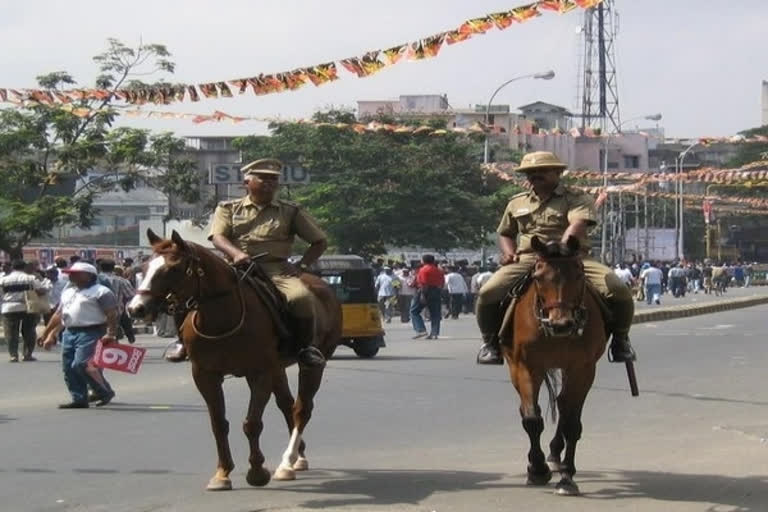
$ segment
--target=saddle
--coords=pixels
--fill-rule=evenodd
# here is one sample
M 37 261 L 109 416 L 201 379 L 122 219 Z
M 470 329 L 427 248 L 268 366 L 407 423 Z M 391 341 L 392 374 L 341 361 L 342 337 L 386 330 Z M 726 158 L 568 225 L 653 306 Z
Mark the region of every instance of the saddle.
M 499 338 L 503 343 L 503 340 L 512 338 L 513 330 L 513 323 L 515 307 L 517 302 L 528 289 L 533 281 L 533 266 L 527 272 L 516 279 L 513 283 L 509 291 L 500 305 L 500 313 L 503 317 L 499 334 Z M 610 329 L 612 314 L 608 305 L 602 294 L 588 281 L 586 283 L 586 292 L 591 295 L 598 305 L 601 311 L 602 317 Z
M 258 262 L 252 261 L 247 268 L 238 266 L 234 267 L 240 281 L 247 284 L 255 291 L 273 319 L 279 342 L 278 348 L 281 353 L 292 351 L 295 338 L 294 334 L 289 326 L 293 324 L 291 316 L 288 310 L 286 297 L 276 286 Z

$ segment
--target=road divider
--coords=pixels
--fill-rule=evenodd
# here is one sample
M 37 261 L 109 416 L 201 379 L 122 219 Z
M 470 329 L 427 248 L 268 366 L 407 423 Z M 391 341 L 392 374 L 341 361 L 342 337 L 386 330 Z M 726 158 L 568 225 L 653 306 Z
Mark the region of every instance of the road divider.
M 633 324 L 647 323 L 648 322 L 669 320 L 745 308 L 764 304 L 768 304 L 768 295 L 756 296 L 722 300 L 717 302 L 711 302 L 700 304 L 690 304 L 660 308 L 651 310 L 644 310 L 636 312 L 633 320 Z

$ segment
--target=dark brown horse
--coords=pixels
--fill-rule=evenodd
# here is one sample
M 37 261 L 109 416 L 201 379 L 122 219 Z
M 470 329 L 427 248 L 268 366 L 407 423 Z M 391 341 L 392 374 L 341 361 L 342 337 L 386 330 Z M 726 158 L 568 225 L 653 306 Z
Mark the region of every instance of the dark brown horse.
M 278 352 L 278 339 L 274 322 L 266 307 L 252 287 L 241 282 L 232 267 L 212 252 L 199 245 L 185 241 L 174 231 L 171 240 L 160 239 L 149 229 L 148 236 L 155 254 L 148 266 L 145 276 L 128 308 L 131 315 L 137 317 L 157 314 L 158 308 L 168 304 L 189 309 L 178 333 L 189 354 L 194 381 L 207 405 L 218 454 L 217 470 L 206 488 L 210 490 L 227 490 L 232 488 L 230 474 L 234 467 L 228 440 L 229 424 L 226 418 L 222 382 L 226 375 L 245 377 L 252 393 L 243 429 L 250 443 L 249 470 L 245 479 L 252 486 L 264 486 L 270 481 L 270 472 L 263 466 L 264 458 L 259 446 L 259 438 L 263 428 L 262 415 L 271 394 L 275 392 L 277 404 L 284 413 L 290 433 L 290 441 L 275 475 L 278 480 L 295 479 L 295 471 L 307 469 L 302 436 L 312 413 L 314 397 L 321 383 L 324 368 L 299 368 L 298 396 L 294 403 L 284 368 L 296 361 L 282 359 Z M 301 280 L 312 292 L 316 300 L 317 335 L 323 352 L 328 359 L 335 349 L 341 335 L 341 307 L 333 292 L 322 279 L 310 274 L 301 274 Z
M 579 252 L 579 241 L 571 236 L 565 244 L 553 242 L 545 244 L 534 236 L 532 246 L 537 254 L 532 283 L 514 305 L 511 339 L 503 331 L 502 342 L 504 356 L 508 364 L 511 379 L 520 397 L 520 410 L 523 426 L 530 439 L 528 483 L 532 485 L 545 485 L 550 481 L 553 471 L 559 471 L 561 477 L 555 492 L 561 495 L 579 495 L 579 490 L 574 480 L 576 446 L 582 431 L 581 414 L 586 397 L 593 383 L 597 363 L 606 348 L 607 334 L 600 305 L 588 287 Z M 550 406 L 553 419 L 559 415 L 555 434 L 550 444 L 550 455 L 546 458 L 540 446 L 540 437 L 544 428 L 544 422 L 538 402 L 539 392 L 543 382 L 549 390 Z M 557 369 L 562 372 L 562 390 L 557 394 Z M 565 458 L 560 457 L 565 448 Z

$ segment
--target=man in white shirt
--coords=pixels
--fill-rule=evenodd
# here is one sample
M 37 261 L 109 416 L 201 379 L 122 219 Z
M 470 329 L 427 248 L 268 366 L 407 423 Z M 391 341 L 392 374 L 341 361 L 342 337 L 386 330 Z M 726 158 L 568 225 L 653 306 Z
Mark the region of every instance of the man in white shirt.
M 382 271 L 377 277 L 375 281 L 375 287 L 377 291 L 377 295 L 379 307 L 381 313 L 387 323 L 391 323 L 393 302 L 395 295 L 395 279 L 391 267 L 384 267 Z
M 4 332 L 7 340 L 10 362 L 15 363 L 19 361 L 18 348 L 20 330 L 23 341 L 23 361 L 36 361 L 32 354 L 34 350 L 36 334 L 35 330 L 38 317 L 35 313 L 28 310 L 27 297 L 28 293 L 35 293 L 40 296 L 46 294 L 46 288 L 42 282 L 34 276 L 25 272 L 26 264 L 23 260 L 13 261 L 11 272 L 0 279 L 0 292 L 2 296 L 2 305 L 0 310 L 4 320 Z
M 621 281 L 626 285 L 631 288 L 632 286 L 633 276 L 631 270 L 626 266 L 627 265 L 623 263 L 615 266 L 614 272 Z
M 107 405 L 115 394 L 100 369 L 91 364 L 98 340 L 104 344 L 116 342 L 118 315 L 117 298 L 110 289 L 97 283 L 97 270 L 93 265 L 78 261 L 65 270 L 72 285 L 65 288 L 62 293 L 60 305 L 41 340 L 44 348 L 49 351 L 55 344 L 58 333 L 63 329 L 62 344 L 62 360 L 64 379 L 72 398 L 72 402 L 59 405 L 60 409 L 77 409 L 89 407 L 88 385 L 95 391 L 94 401 L 98 401 L 97 406 Z
M 495 263 L 490 263 L 487 269 L 480 273 L 476 275 L 476 278 L 473 284 L 474 285 L 473 292 L 476 295 L 482 287 L 491 277 L 498 268 Z
M 401 323 L 410 323 L 410 310 L 414 296 L 416 292 L 415 274 L 412 275 L 410 268 L 403 268 L 400 277 L 400 290 L 398 296 L 398 302 L 401 315 Z
M 448 269 L 449 273 L 445 277 L 445 286 L 450 296 L 450 314 L 453 319 L 457 319 L 462 309 L 463 299 L 468 292 L 468 288 L 463 275 L 458 272 L 456 266 L 450 266 Z
M 649 263 L 647 267 L 642 270 L 640 274 L 640 278 L 643 282 L 645 287 L 645 293 L 647 304 L 650 305 L 652 301 L 656 304 L 660 304 L 660 299 L 662 287 L 663 272 L 652 263 Z

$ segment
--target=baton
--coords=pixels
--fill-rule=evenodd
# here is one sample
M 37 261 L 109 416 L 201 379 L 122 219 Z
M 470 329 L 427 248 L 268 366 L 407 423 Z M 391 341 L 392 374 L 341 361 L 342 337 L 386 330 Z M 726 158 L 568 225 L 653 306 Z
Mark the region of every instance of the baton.
M 639 392 L 635 370 L 633 361 L 625 361 L 627 375 L 630 386 L 632 396 L 635 397 L 639 396 Z

